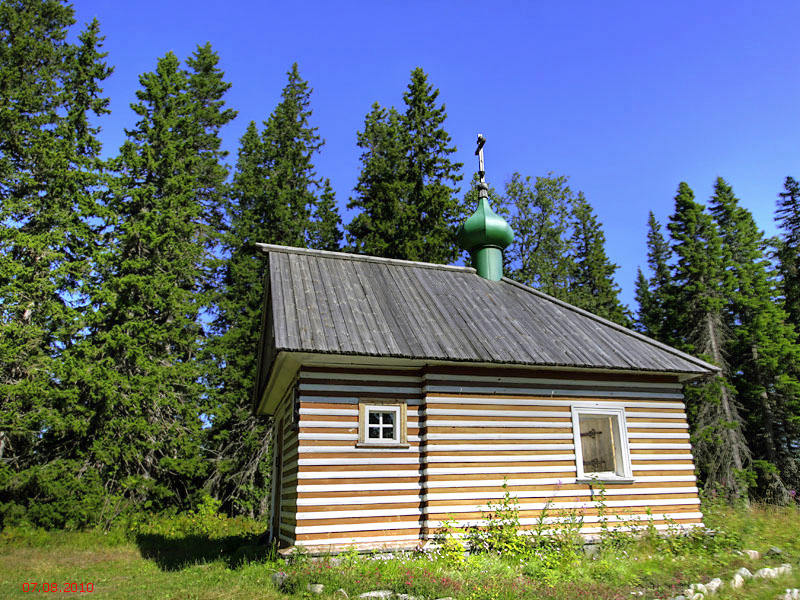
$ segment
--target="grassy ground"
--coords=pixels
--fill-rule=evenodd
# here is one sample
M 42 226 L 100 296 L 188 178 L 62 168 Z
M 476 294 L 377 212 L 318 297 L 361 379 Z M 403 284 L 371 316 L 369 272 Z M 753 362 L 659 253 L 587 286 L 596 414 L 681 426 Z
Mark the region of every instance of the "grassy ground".
M 761 507 L 738 509 L 705 507 L 706 523 L 718 532 L 715 536 L 694 536 L 667 543 L 653 538 L 634 542 L 624 536 L 608 540 L 604 549 L 591 558 L 569 552 L 540 549 L 515 558 L 486 554 L 472 555 L 464 561 L 407 555 L 393 560 L 371 560 L 350 553 L 333 562 L 300 557 L 289 562 L 264 558 L 266 549 L 259 545 L 260 526 L 206 515 L 130 524 L 108 532 L 43 532 L 11 527 L 0 533 L 0 598 L 64 597 L 64 584 L 76 590 L 92 588 L 93 592 L 73 592 L 68 595 L 101 599 L 242 599 L 307 598 L 306 583 L 324 583 L 326 592 L 321 599 L 331 598 L 333 590 L 344 588 L 352 598 L 365 590 L 386 589 L 432 598 L 447 596 L 467 600 L 570 599 L 577 598 L 598 599 L 665 598 L 679 593 L 689 583 L 720 577 L 727 582 L 741 565 L 755 572 L 759 567 L 791 563 L 794 573 L 775 580 L 749 580 L 741 590 L 722 589 L 716 599 L 773 600 L 788 587 L 800 587 L 800 508 Z M 736 552 L 741 549 L 755 549 L 765 554 L 774 545 L 783 553 L 754 561 Z M 271 575 L 278 570 L 288 574 L 283 592 L 272 585 Z M 59 592 L 43 591 L 44 584 L 57 584 Z

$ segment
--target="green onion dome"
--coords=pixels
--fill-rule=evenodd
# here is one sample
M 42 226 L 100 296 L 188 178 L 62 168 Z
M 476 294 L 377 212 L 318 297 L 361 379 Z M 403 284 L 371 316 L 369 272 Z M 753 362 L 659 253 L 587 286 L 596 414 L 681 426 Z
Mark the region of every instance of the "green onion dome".
M 491 209 L 488 202 L 488 185 L 482 181 L 479 185 L 480 199 L 476 211 L 457 229 L 456 236 L 460 247 L 470 252 L 473 265 L 476 269 L 478 275 L 492 281 L 498 281 L 503 277 L 502 266 L 502 250 L 513 241 L 513 232 L 508 223 Z
M 488 200 L 482 193 L 477 209 L 457 230 L 457 240 L 461 248 L 470 252 L 483 246 L 493 246 L 502 249 L 509 245 L 513 240 L 513 231 L 507 222 L 493 211 L 489 205 Z M 487 186 L 483 182 L 480 186 Z

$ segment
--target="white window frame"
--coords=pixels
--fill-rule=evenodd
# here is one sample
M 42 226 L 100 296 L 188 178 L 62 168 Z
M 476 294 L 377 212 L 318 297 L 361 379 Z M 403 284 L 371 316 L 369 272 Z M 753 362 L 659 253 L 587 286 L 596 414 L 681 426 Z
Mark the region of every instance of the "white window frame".
M 572 419 L 576 464 L 576 482 L 581 483 L 632 483 L 634 479 L 632 474 L 631 457 L 627 433 L 627 426 L 624 407 L 620 406 L 607 406 L 599 407 L 595 405 L 572 405 Z M 583 465 L 582 443 L 580 433 L 580 415 L 594 415 L 615 417 L 617 421 L 617 435 L 614 441 L 618 444 L 618 448 L 621 455 L 622 474 L 616 473 L 585 473 Z
M 407 405 L 403 402 L 366 400 L 359 403 L 359 432 L 358 447 L 408 447 L 407 438 Z M 368 437 L 369 417 L 371 412 L 390 412 L 394 414 L 394 436 L 390 439 L 385 438 L 377 439 Z

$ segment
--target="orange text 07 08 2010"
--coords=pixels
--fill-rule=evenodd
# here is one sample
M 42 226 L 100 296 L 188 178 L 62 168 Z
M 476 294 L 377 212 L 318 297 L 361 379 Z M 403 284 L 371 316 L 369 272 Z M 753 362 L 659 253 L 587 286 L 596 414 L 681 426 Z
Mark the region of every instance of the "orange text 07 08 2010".
M 86 593 L 94 591 L 94 587 L 93 582 L 22 582 L 22 592 L 67 593 Z

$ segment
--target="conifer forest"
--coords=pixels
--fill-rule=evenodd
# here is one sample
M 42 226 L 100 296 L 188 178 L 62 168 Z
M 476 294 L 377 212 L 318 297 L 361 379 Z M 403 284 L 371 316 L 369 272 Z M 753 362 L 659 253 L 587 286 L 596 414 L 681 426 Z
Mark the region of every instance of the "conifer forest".
M 212 45 L 200 45 L 190 56 L 163 55 L 142 75 L 131 107 L 137 118 L 120 148 L 103 152 L 98 134 L 110 104 L 102 89 L 113 68 L 104 52 L 102 27 L 96 20 L 79 30 L 71 7 L 62 0 L 4 0 L 0 2 L 0 525 L 24 522 L 56 529 L 103 525 L 136 511 L 184 511 L 211 497 L 229 514 L 262 518 L 269 510 L 271 421 L 251 414 L 265 266 L 254 245 L 259 242 L 439 263 L 464 261 L 455 241 L 455 227 L 474 209 L 478 191 L 472 168 L 457 162 L 441 93 L 422 68 L 412 70 L 399 107 L 374 104 L 354 136 L 361 172 L 348 198 L 337 198 L 330 181 L 314 167 L 323 149 L 323 131 L 312 125 L 313 92 L 297 64 L 289 65 L 279 102 L 259 122 L 250 122 L 233 157 L 222 150 L 221 128 L 238 117 L 225 98 L 230 87 Z M 648 241 L 636 283 L 635 307 L 621 303 L 614 259 L 606 254 L 604 229 L 588 197 L 570 187 L 567 175 L 514 173 L 490 190 L 490 204 L 509 221 L 516 238 L 504 255 L 508 277 L 718 365 L 717 377 L 685 386 L 697 472 L 704 489 L 727 497 L 790 503 L 800 485 L 800 185 L 790 174 L 775 183 L 775 219 L 780 235 L 767 239 L 728 181 L 720 178 L 698 193 L 677 181 L 672 214 L 661 220 L 652 213 L 639 234 Z M 340 206 L 354 216 L 343 223 Z

